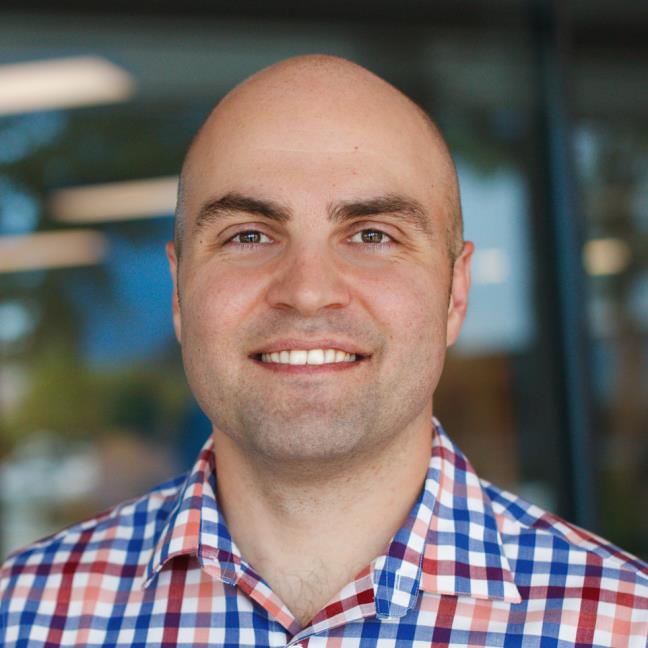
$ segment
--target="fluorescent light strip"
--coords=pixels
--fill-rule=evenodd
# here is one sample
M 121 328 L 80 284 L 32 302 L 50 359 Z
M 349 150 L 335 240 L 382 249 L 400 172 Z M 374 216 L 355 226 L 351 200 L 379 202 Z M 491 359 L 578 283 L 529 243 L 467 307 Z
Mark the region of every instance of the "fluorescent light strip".
M 106 238 L 102 233 L 89 230 L 71 230 L 44 232 L 38 232 L 28 235 L 0 237 L 0 273 L 4 273 L 55 268 L 92 265 L 100 263 L 104 260 L 108 246 Z
M 130 74 L 103 58 L 94 56 L 65 58 L 4 65 L 0 66 L 0 114 L 7 114 L 83 106 L 124 101 L 133 95 L 135 84 Z
M 177 192 L 178 180 L 177 176 L 165 177 L 123 182 L 92 185 L 55 191 L 51 197 L 49 206 L 54 220 L 71 223 L 93 223 L 107 221 L 127 220 L 168 215 L 174 213 Z

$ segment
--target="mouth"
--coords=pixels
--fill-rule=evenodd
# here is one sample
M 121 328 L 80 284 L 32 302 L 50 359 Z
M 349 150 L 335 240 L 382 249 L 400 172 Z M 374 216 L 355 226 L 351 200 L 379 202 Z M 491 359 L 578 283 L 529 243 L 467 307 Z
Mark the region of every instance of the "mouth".
M 308 350 L 298 349 L 291 349 L 266 353 L 259 353 L 252 355 L 253 359 L 263 363 L 279 364 L 295 366 L 319 366 L 327 364 L 335 364 L 357 362 L 367 358 L 361 354 L 351 353 L 338 349 L 312 349 Z
M 371 358 L 369 354 L 360 353 L 355 349 L 339 348 L 346 345 L 340 345 L 334 346 L 324 345 L 315 348 L 309 344 L 309 349 L 296 346 L 280 348 L 280 345 L 274 345 L 270 348 L 254 353 L 250 356 L 254 361 L 265 368 L 277 371 L 300 372 L 310 373 L 324 371 L 349 369 Z

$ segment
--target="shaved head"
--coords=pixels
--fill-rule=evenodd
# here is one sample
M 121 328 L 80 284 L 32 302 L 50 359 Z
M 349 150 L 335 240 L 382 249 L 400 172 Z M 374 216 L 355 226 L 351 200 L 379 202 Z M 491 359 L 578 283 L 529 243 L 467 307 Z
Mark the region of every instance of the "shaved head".
M 272 465 L 272 475 L 330 476 L 365 462 L 415 433 L 422 444 L 429 444 L 433 394 L 441 374 L 447 346 L 457 339 L 466 310 L 472 243 L 463 243 L 456 174 L 452 160 L 438 129 L 422 109 L 390 84 L 355 63 L 329 56 L 307 56 L 287 60 L 256 73 L 225 96 L 213 110 L 192 143 L 183 166 L 177 225 L 177 243 L 167 247 L 174 283 L 174 321 L 191 390 L 213 424 L 218 456 L 254 462 L 256 471 Z M 321 351 L 348 350 L 348 366 L 328 360 L 318 369 L 270 362 L 269 357 L 280 352 L 311 348 L 314 343 Z
M 227 155 L 227 150 L 219 148 L 225 138 L 222 133 L 248 129 L 253 131 L 253 125 L 265 121 L 267 128 L 288 126 L 307 139 L 310 130 L 315 131 L 317 124 L 328 112 L 331 120 L 352 136 L 354 124 L 365 129 L 375 121 L 377 129 L 383 126 L 380 119 L 371 119 L 378 114 L 391 128 L 414 131 L 417 148 L 426 147 L 429 155 L 421 156 L 420 151 L 412 150 L 413 155 L 429 163 L 429 184 L 442 196 L 441 205 L 445 219 L 445 233 L 450 263 L 460 254 L 463 244 L 463 226 L 456 170 L 449 149 L 435 122 L 420 106 L 396 88 L 362 66 L 342 58 L 328 55 L 308 55 L 287 59 L 263 69 L 242 82 L 217 103 L 195 136 L 187 152 L 181 170 L 176 209 L 174 237 L 178 259 L 187 227 L 192 177 L 201 176 L 205 156 L 197 156 L 195 151 L 209 147 L 212 155 Z M 309 115 L 312 119 L 310 125 L 306 119 Z

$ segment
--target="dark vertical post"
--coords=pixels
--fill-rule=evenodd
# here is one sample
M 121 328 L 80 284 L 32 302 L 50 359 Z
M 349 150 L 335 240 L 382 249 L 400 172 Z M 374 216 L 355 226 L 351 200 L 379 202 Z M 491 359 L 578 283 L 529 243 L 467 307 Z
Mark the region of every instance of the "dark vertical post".
M 555 380 L 566 455 L 565 465 L 568 471 L 565 482 L 570 488 L 567 514 L 575 523 L 592 529 L 597 527 L 595 483 L 594 423 L 586 308 L 586 279 L 582 262 L 582 254 L 584 225 L 578 204 L 573 167 L 567 79 L 568 71 L 569 38 L 565 5 L 561 0 L 533 0 L 532 30 L 535 40 L 538 77 L 538 119 L 541 130 L 541 163 L 544 168 L 546 197 L 541 201 L 547 208 L 546 214 L 539 214 L 538 227 L 545 232 L 541 238 L 547 246 L 545 261 L 537 270 L 547 273 L 546 279 L 552 304 L 549 310 L 553 343 L 559 355 Z

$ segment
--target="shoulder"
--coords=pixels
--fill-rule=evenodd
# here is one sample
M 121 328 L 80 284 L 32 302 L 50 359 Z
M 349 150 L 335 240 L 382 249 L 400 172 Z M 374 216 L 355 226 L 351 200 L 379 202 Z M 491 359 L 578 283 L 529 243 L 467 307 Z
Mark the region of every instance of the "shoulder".
M 491 501 L 507 556 L 518 584 L 531 595 L 535 587 L 551 587 L 559 584 L 566 591 L 578 591 L 582 597 L 614 598 L 615 603 L 648 610 L 648 564 L 601 537 L 570 523 L 564 519 L 486 481 L 481 480 L 485 492 Z
M 0 612 L 6 600 L 15 597 L 20 598 L 28 590 L 32 595 L 35 589 L 45 592 L 61 580 L 63 575 L 80 569 L 88 571 L 99 570 L 105 575 L 117 570 L 122 575 L 134 576 L 143 567 L 142 562 L 153 546 L 162 527 L 176 504 L 180 491 L 186 480 L 186 475 L 181 475 L 156 487 L 141 497 L 121 503 L 93 517 L 65 528 L 60 531 L 10 554 L 0 569 Z

